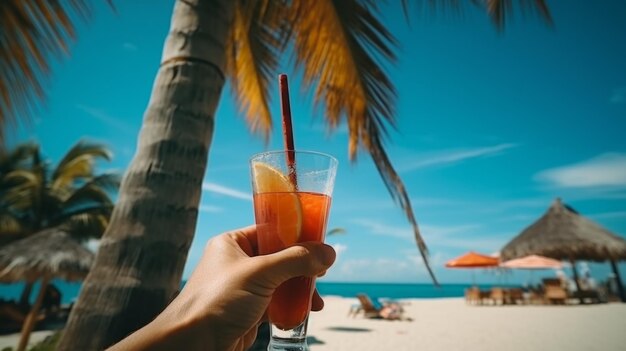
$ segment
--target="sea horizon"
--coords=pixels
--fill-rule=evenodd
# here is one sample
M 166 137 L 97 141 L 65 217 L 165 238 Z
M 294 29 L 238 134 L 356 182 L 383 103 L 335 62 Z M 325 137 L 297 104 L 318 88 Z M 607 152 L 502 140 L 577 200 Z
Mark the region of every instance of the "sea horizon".
M 396 299 L 419 298 L 446 298 L 463 297 L 465 289 L 473 285 L 472 283 L 443 283 L 436 287 L 433 283 L 387 282 L 336 282 L 318 281 L 316 285 L 321 296 L 338 296 L 346 298 L 356 297 L 357 294 L 366 294 L 373 298 L 389 298 Z M 62 297 L 62 304 L 68 304 L 73 303 L 79 294 L 82 282 L 77 282 L 73 283 L 60 280 L 56 280 L 52 283 L 60 290 Z M 16 283 L 14 284 L 0 284 L 0 299 L 5 300 L 18 300 L 24 287 L 24 283 Z M 507 283 L 487 283 L 485 284 L 476 284 L 479 288 L 488 289 L 494 286 L 499 286 L 506 287 L 516 285 Z M 40 284 L 36 283 L 30 295 L 31 303 L 35 298 Z M 181 289 L 184 285 L 184 280 L 181 284 Z

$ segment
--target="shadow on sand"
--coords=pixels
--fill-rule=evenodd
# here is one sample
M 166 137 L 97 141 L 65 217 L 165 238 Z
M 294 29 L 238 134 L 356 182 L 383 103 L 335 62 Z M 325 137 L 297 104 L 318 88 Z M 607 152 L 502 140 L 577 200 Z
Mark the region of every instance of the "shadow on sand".
M 336 326 L 338 327 L 331 327 L 325 329 L 332 331 L 347 332 L 371 332 L 371 329 L 364 328 L 346 327 Z

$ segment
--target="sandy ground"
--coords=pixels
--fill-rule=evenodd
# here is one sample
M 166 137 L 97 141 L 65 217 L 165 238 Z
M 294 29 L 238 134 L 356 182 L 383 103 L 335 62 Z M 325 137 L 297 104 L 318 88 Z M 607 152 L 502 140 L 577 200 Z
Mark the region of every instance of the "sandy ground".
M 375 350 L 414 351 L 444 350 L 485 351 L 568 350 L 603 351 L 626 350 L 626 304 L 617 303 L 596 305 L 568 306 L 467 306 L 463 299 L 415 299 L 403 300 L 405 313 L 413 321 L 393 321 L 366 319 L 361 315 L 354 318 L 347 315 L 351 306 L 357 304 L 357 300 L 326 296 L 324 311 L 311 314 L 308 337 L 311 351 Z M 0 350 L 8 346 L 16 347 L 20 334 L 0 336 Z M 31 344 L 44 339 L 52 331 L 37 331 L 30 338 Z
M 0 338 L 0 350 L 4 350 L 3 349 L 11 346 L 14 350 L 17 346 L 20 338 L 20 333 L 13 333 L 15 334 L 1 335 Z M 29 347 L 34 345 L 43 340 L 48 336 L 55 332 L 51 330 L 42 330 L 40 331 L 34 331 L 31 335 L 29 339 Z
M 325 297 L 325 309 L 321 312 L 313 313 L 309 322 L 309 342 L 311 351 L 338 350 L 421 350 L 466 350 L 495 351 L 510 350 L 514 351 L 531 350 L 603 350 L 626 350 L 626 304 L 617 303 L 596 305 L 566 306 L 467 306 L 463 299 L 420 299 L 404 300 L 406 315 L 413 321 L 392 321 L 365 319 L 362 315 L 355 318 L 346 316 L 352 304 L 357 304 L 357 300 L 335 297 Z

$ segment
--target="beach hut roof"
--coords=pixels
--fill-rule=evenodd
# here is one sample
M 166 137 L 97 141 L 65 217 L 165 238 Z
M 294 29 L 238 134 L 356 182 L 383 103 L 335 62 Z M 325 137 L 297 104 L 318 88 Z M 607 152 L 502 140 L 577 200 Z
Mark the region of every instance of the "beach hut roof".
M 563 203 L 557 198 L 542 217 L 525 229 L 501 249 L 501 256 L 503 261 L 534 254 L 562 260 L 582 260 L 601 261 L 626 259 L 626 240 L 616 235 L 581 215 L 572 208 Z
M 0 282 L 8 283 L 21 281 L 34 282 L 44 277 L 53 278 L 59 278 L 69 281 L 82 280 L 87 274 L 94 260 L 94 254 L 69 236 L 65 231 L 57 228 L 42 231 L 26 238 L 11 243 L 0 248 Z

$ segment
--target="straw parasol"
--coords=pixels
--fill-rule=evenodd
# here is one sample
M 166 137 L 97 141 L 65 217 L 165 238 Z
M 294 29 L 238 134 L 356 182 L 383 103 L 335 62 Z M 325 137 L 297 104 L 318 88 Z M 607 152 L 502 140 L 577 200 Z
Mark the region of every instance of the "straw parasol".
M 23 325 L 19 344 L 17 350 L 20 351 L 25 349 L 48 284 L 53 278 L 59 278 L 69 281 L 82 280 L 87 274 L 93 262 L 94 254 L 74 240 L 64 231 L 58 228 L 53 228 L 42 231 L 26 238 L 12 243 L 0 248 L 0 283 L 12 283 L 22 281 L 33 283 L 40 279 L 41 285 L 37 298 Z
M 446 262 L 445 267 L 448 268 L 482 268 L 497 267 L 499 264 L 499 259 L 495 257 L 474 252 L 475 251 L 471 251 L 467 253 Z M 472 284 L 475 285 L 475 280 L 474 273 L 472 270 Z
M 557 198 L 542 217 L 525 229 L 501 249 L 501 256 L 504 261 L 533 254 L 540 255 L 560 260 L 567 260 L 571 262 L 575 281 L 579 289 L 577 272 L 574 264 L 574 260 L 604 261 L 609 260 L 616 276 L 619 290 L 622 300 L 626 302 L 626 298 L 616 262 L 620 260 L 626 259 L 626 240 L 614 234 L 583 216 Z

